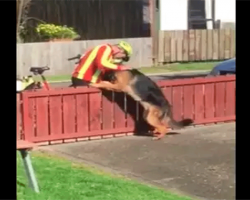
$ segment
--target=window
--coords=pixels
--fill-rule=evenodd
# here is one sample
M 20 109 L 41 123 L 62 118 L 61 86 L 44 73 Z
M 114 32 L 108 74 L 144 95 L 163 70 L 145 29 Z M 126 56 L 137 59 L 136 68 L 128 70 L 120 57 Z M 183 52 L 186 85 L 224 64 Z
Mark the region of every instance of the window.
M 205 0 L 188 0 L 188 29 L 207 29 L 207 22 L 210 21 L 212 22 L 213 26 L 213 28 L 215 28 L 214 17 L 215 4 L 215 0 L 211 0 L 211 18 L 207 18 L 206 13 L 206 7 Z

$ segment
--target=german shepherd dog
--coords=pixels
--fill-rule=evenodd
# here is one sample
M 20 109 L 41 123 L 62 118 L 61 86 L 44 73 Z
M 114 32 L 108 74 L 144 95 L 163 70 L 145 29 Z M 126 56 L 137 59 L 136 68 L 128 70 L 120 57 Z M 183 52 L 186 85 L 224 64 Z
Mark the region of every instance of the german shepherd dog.
M 127 94 L 132 97 L 135 101 L 139 101 L 144 109 L 143 117 L 146 122 L 154 128 L 153 133 L 153 140 L 158 140 L 164 137 L 168 132 L 169 127 L 173 128 L 178 129 L 191 124 L 193 121 L 190 119 L 185 119 L 179 122 L 174 120 L 172 114 L 171 105 L 165 97 L 161 90 L 156 84 L 156 83 L 142 73 L 135 69 L 131 69 L 133 70 L 115 71 L 106 72 L 103 78 L 103 80 L 111 82 L 114 86 L 111 90 L 119 92 L 123 92 Z

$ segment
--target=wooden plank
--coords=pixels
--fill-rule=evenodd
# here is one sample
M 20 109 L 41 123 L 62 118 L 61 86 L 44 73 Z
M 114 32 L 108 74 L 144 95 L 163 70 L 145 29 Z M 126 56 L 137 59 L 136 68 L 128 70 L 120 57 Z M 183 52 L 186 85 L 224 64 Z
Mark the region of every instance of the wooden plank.
M 18 150 L 27 149 L 25 150 L 30 149 L 31 149 L 37 146 L 36 145 L 36 144 L 26 141 L 22 140 L 18 140 L 16 144 L 16 149 Z
M 195 121 L 198 120 L 204 119 L 204 85 L 202 84 L 198 84 L 200 85 L 195 85 L 194 88 L 194 117 Z
M 195 29 L 195 59 L 196 61 L 200 61 L 201 59 L 201 30 L 197 29 L 196 31 Z
M 235 46 L 236 48 L 235 42 L 236 44 L 235 39 L 235 30 L 231 30 L 230 33 L 231 31 L 230 35 L 231 33 L 230 37 L 231 41 L 230 42 L 230 58 L 236 57 L 235 56 Z
M 186 118 L 193 119 L 194 115 L 194 86 L 192 85 L 186 85 L 188 86 L 183 86 L 183 116 L 184 120 Z
M 207 31 L 205 30 L 201 30 L 201 59 L 202 61 L 206 61 L 207 59 Z
M 114 94 L 113 92 L 105 91 L 102 96 L 102 128 L 103 130 L 107 129 L 111 129 L 113 128 L 114 120 Z
M 126 133 L 133 132 L 134 128 L 135 127 L 131 127 L 129 128 L 114 129 L 106 130 L 97 130 L 93 131 L 85 132 L 84 136 L 85 138 L 88 137 L 99 136 L 99 137 L 97 138 L 101 138 L 100 136 L 111 135 L 114 135 L 122 133 Z M 42 142 L 50 140 L 51 141 L 56 140 L 73 139 L 80 138 L 82 137 L 82 133 L 77 133 L 76 132 L 72 133 L 59 135 L 49 135 L 48 137 L 40 138 L 34 138 L 33 141 L 36 142 Z
M 136 47 L 139 49 L 137 56 L 133 57 L 134 63 L 132 66 L 136 67 L 145 66 L 152 66 L 152 65 L 156 66 L 157 61 L 156 60 L 151 58 L 152 45 L 151 41 L 147 38 L 142 38 L 140 44 L 141 48 Z M 131 40 L 134 40 L 134 38 L 131 38 Z M 154 58 L 156 58 L 155 56 Z M 133 48 L 134 50 L 134 47 Z
M 23 93 L 23 112 L 24 110 L 23 117 L 23 126 L 24 140 L 32 141 L 33 138 L 34 140 L 35 134 L 35 129 L 36 117 L 35 109 L 36 103 L 35 98 L 29 98 L 27 95 L 27 93 Z
M 176 54 L 177 50 L 177 44 L 176 40 L 175 31 L 170 31 L 171 43 L 171 62 L 175 62 L 177 60 L 176 56 L 177 58 L 177 52 Z
M 193 30 L 189 30 L 189 61 L 195 61 L 195 31 Z
M 114 93 L 114 104 L 115 102 L 114 109 L 114 127 L 117 128 L 122 128 L 126 127 L 126 121 L 125 106 L 125 102 L 124 93 Z
M 207 119 L 214 118 L 215 106 L 214 96 L 215 92 L 214 87 L 215 89 L 215 84 L 213 83 L 209 83 L 204 85 L 204 93 L 205 97 L 204 95 L 205 105 L 205 118 Z
M 99 93 L 90 93 L 89 96 L 89 117 L 90 131 L 100 130 L 101 128 L 101 94 Z
M 162 91 L 165 97 L 172 106 L 172 101 L 173 103 L 172 98 L 172 93 L 173 95 L 172 91 L 172 87 L 164 87 L 163 86 Z
M 183 31 L 181 30 L 182 31 L 178 30 L 180 31 L 176 31 L 177 47 L 176 46 L 177 50 L 177 55 L 176 59 L 178 59 L 175 61 L 181 62 L 182 60 L 183 52 L 182 47 L 183 49 Z
M 75 95 L 74 95 L 68 94 L 70 95 L 66 95 L 62 96 L 63 108 L 63 134 L 67 134 L 76 132 L 76 106 Z
M 225 108 L 225 82 L 220 82 L 222 83 L 215 83 L 215 117 L 222 117 L 224 116 Z
M 235 111 L 236 101 L 234 100 L 236 100 L 235 96 L 236 98 L 235 87 L 235 82 L 233 81 L 231 82 L 226 82 L 225 93 L 226 91 L 225 102 L 225 116 L 231 116 L 236 114 Z
M 221 60 L 225 58 L 224 52 L 225 53 L 224 49 L 225 45 L 225 34 L 224 36 L 225 31 L 222 29 L 220 29 L 219 32 L 219 59 L 221 59 Z
M 197 125 L 202 124 L 208 124 L 215 123 L 224 122 L 235 121 L 235 115 L 233 116 L 229 116 L 219 117 L 207 119 L 203 119 L 195 121 L 196 126 Z
M 203 84 L 206 83 L 223 82 L 231 81 L 235 81 L 235 75 L 230 75 L 226 76 L 220 76 L 208 78 L 199 77 L 199 78 L 188 79 L 184 79 L 168 80 L 161 81 L 157 82 L 157 85 L 160 87 L 169 87 L 183 85 Z
M 213 45 L 212 47 L 213 43 L 213 30 L 207 30 L 207 60 L 212 60 L 213 54 Z
M 165 35 L 164 31 L 159 31 L 159 35 L 158 46 L 158 63 L 160 63 L 160 64 L 164 62 L 164 52 L 165 38 L 164 40 Z
M 164 62 L 169 63 L 171 60 L 171 35 L 169 31 L 165 31 L 164 34 Z
M 182 120 L 183 114 L 183 87 L 181 86 L 177 86 L 172 88 L 172 93 L 173 109 L 173 118 L 178 121 L 181 120 Z
M 158 51 L 159 39 L 159 35 L 157 30 L 153 29 L 151 35 L 152 40 L 149 42 L 152 42 L 152 44 L 151 48 L 153 60 L 155 63 L 152 64 L 154 64 L 158 63 Z M 154 25 L 152 24 L 151 24 L 152 26 Z
M 225 44 L 224 53 L 225 59 L 229 59 L 230 57 L 230 47 L 231 43 L 230 45 L 231 41 L 231 38 L 230 29 L 225 29 Z
M 20 106 L 21 108 L 20 104 L 21 102 L 20 98 L 20 94 L 16 94 L 16 128 L 17 140 L 20 140 L 21 138 L 21 113 Z
M 38 97 L 40 98 L 36 98 L 36 137 L 44 137 L 49 135 L 49 121 L 48 102 L 48 97 Z
M 218 29 L 214 29 L 213 32 L 213 55 L 212 59 L 214 60 L 218 60 L 219 56 L 219 33 Z
M 84 134 L 85 132 L 90 130 L 89 125 L 89 106 L 89 98 L 88 100 L 89 95 L 87 94 L 77 94 L 75 98 L 76 98 L 76 109 L 77 107 L 76 113 L 77 131 L 78 133 L 82 133 L 84 137 Z
M 136 112 L 137 107 L 136 103 L 130 96 L 126 95 L 125 96 L 125 105 L 124 105 L 126 113 L 126 125 L 128 128 L 133 127 L 134 127 L 136 121 L 137 115 L 137 110 Z
M 59 135 L 63 133 L 63 119 L 62 102 L 62 96 L 53 96 L 49 97 L 49 115 L 50 131 L 50 135 Z
M 184 30 L 183 33 L 183 46 L 182 44 L 183 48 L 183 61 L 189 61 L 189 34 L 187 30 Z

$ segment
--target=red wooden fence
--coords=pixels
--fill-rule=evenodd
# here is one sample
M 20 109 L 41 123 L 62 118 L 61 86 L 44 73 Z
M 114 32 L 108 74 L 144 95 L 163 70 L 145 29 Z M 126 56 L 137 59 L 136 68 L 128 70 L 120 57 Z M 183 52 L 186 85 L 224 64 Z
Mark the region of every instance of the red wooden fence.
M 134 122 L 140 122 L 142 110 L 139 104 L 134 102 L 131 98 L 121 93 L 102 92 L 97 89 L 84 87 L 75 89 L 73 88 L 57 89 L 49 91 L 32 91 L 23 92 L 21 96 L 22 102 L 22 110 L 21 115 L 17 115 L 17 125 L 22 124 L 22 129 L 24 138 L 32 142 L 49 142 L 57 140 L 77 139 L 81 138 L 100 137 L 131 133 L 135 131 L 135 125 L 146 128 L 145 126 Z M 209 78 L 201 78 L 161 81 L 157 83 L 163 90 L 164 94 L 173 106 L 173 115 L 176 120 L 180 120 L 186 118 L 190 118 L 194 120 L 194 124 L 203 124 L 219 122 L 231 121 L 235 120 L 235 75 L 227 76 Z M 17 103 L 17 112 L 20 112 L 19 107 L 21 103 Z

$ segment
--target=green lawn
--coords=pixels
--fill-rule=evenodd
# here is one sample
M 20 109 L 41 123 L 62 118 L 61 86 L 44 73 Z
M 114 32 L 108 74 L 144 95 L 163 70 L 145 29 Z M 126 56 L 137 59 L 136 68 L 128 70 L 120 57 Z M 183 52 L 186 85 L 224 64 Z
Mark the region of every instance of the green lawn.
M 124 178 L 102 172 L 92 168 L 81 165 L 82 164 L 73 163 L 65 159 L 38 152 L 32 152 L 32 160 L 41 191 L 38 195 L 22 184 L 27 185 L 27 182 L 23 166 L 22 160 L 20 159 L 19 152 L 17 152 L 17 199 L 20 200 L 187 200 L 192 198 L 178 196 L 157 188 L 141 184 Z
M 193 63 L 175 64 L 165 65 L 158 67 L 143 67 L 139 68 L 140 71 L 146 74 L 162 73 L 173 72 L 183 71 L 202 70 L 210 70 L 219 62 L 203 62 L 201 63 Z M 70 76 L 72 75 L 67 74 L 69 75 L 48 76 L 46 76 L 46 77 L 48 81 L 65 81 L 70 80 Z

